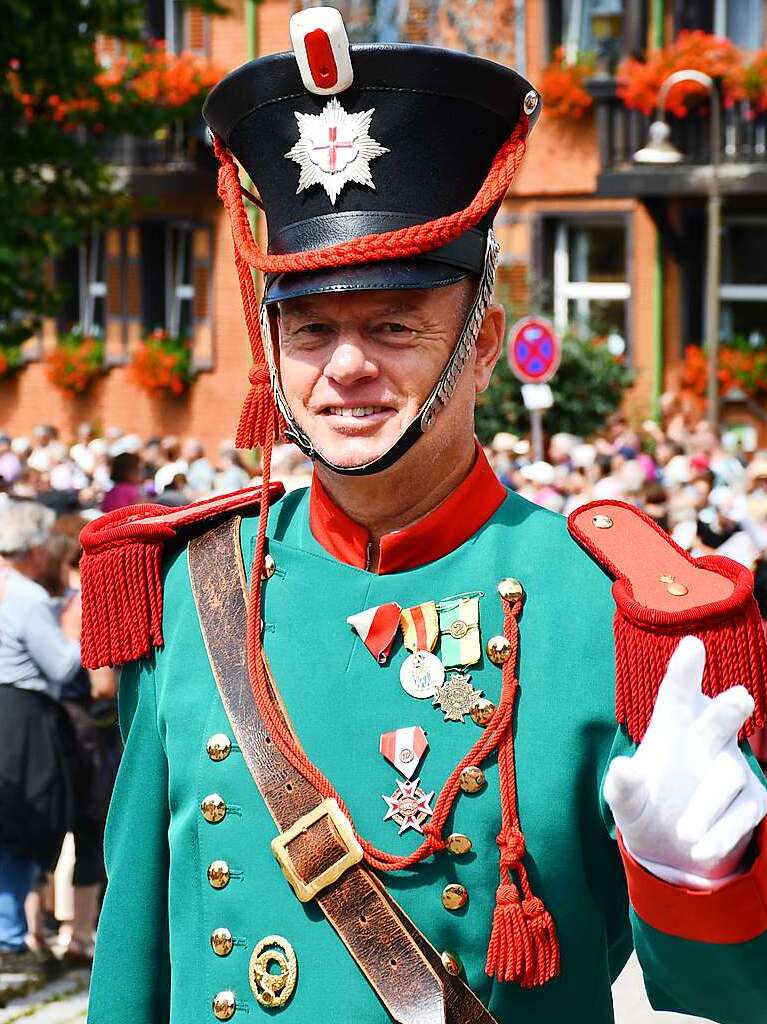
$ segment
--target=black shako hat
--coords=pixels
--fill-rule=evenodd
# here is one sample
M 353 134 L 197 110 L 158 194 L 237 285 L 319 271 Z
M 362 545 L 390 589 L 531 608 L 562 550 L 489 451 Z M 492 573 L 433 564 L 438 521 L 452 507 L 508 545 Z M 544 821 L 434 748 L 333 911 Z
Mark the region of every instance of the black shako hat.
M 532 124 L 540 112 L 540 98 L 529 82 L 512 70 L 476 56 L 419 44 L 351 46 L 348 51 L 351 84 L 320 95 L 304 86 L 306 72 L 293 52 L 270 55 L 247 63 L 226 76 L 210 93 L 202 111 L 207 124 L 237 159 L 258 190 L 266 214 L 269 253 L 280 255 L 323 248 L 341 242 L 426 222 L 467 207 L 483 183 L 498 149 L 510 136 L 524 111 Z M 311 271 L 267 275 L 264 303 L 322 292 L 353 290 L 435 288 L 483 271 L 489 230 L 497 207 L 472 228 L 448 244 L 415 257 Z

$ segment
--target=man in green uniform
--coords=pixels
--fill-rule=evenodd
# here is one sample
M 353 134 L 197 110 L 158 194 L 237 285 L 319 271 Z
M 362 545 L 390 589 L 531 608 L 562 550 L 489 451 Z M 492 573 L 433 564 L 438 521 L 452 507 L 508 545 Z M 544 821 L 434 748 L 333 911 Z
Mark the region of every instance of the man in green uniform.
M 205 110 L 222 161 L 221 192 L 230 210 L 256 366 L 248 409 L 269 452 L 276 400 L 284 432 L 316 460 L 312 486 L 281 497 L 246 492 L 178 511 L 124 510 L 85 531 L 85 653 L 91 662 L 123 662 L 119 697 L 125 752 L 110 813 L 106 846 L 109 881 L 98 933 L 89 1015 L 90 1024 L 190 1024 L 279 1014 L 288 1021 L 612 1022 L 611 985 L 635 947 L 652 1004 L 736 1024 L 763 1021 L 767 1006 L 767 862 L 757 828 L 767 809 L 763 784 L 735 739 L 755 705 L 742 686 L 700 693 L 706 654 L 700 640 L 685 640 L 660 670 L 636 728 L 641 658 L 630 665 L 616 724 L 611 581 L 567 533 L 567 521 L 504 490 L 473 438 L 473 410 L 503 346 L 504 311 L 491 301 L 496 255 L 490 223 L 539 107 L 538 94 L 515 73 L 477 58 L 422 47 L 348 47 L 337 12 L 315 7 L 293 19 L 293 52 L 261 59 L 232 72 L 211 94 Z M 633 579 L 667 549 L 656 532 L 642 557 L 646 525 L 619 508 L 590 515 L 586 528 L 623 540 L 628 568 L 611 555 L 611 573 Z M 231 153 L 258 187 L 269 227 L 269 256 L 244 239 L 244 215 Z M 690 599 L 702 572 L 674 549 L 660 568 L 665 601 Z M 708 578 L 720 617 L 735 600 L 730 583 L 709 568 Z M 249 263 L 268 272 L 259 327 Z M 236 585 L 239 556 L 252 588 L 248 610 Z

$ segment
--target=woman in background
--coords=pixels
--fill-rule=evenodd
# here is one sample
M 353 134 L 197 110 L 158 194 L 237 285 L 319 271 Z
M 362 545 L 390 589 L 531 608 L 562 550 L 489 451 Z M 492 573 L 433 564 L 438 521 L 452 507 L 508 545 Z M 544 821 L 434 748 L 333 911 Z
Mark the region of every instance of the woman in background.
M 45 951 L 31 951 L 26 943 L 27 926 L 23 902 L 42 872 L 54 867 L 73 816 L 71 770 L 74 748 L 71 726 L 58 700 L 62 688 L 81 669 L 79 640 L 81 617 L 80 599 L 72 600 L 58 617 L 54 602 L 42 584 L 50 568 L 47 544 L 54 519 L 54 512 L 35 502 L 9 502 L 0 509 L 0 970 L 22 971 L 39 966 Z

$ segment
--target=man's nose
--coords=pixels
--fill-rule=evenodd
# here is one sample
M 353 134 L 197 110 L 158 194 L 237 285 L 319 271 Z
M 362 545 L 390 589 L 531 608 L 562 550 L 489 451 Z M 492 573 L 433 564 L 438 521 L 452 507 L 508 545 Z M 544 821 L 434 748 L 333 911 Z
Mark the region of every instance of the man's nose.
M 324 369 L 324 375 L 335 382 L 342 385 L 348 385 L 377 376 L 378 370 L 376 364 L 370 359 L 362 340 L 353 331 L 340 336 L 336 345 Z

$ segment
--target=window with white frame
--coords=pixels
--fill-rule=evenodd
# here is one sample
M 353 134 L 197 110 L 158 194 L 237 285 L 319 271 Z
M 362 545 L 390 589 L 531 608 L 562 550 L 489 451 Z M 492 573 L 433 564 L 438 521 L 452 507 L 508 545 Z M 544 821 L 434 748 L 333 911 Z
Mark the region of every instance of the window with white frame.
M 78 327 L 85 334 L 97 333 L 103 335 L 107 313 L 107 283 L 104 234 L 93 231 L 81 245 L 66 252 L 57 260 L 55 274 L 57 287 L 61 293 L 61 305 L 56 319 L 58 331 L 66 332 Z
M 628 305 L 631 295 L 631 287 L 628 281 L 626 226 L 624 221 L 575 221 L 557 220 L 553 226 L 553 248 L 551 274 L 553 315 L 557 329 L 563 332 L 574 326 L 610 338 L 617 355 L 626 349 L 628 335 Z
M 562 40 L 568 60 L 574 61 L 579 53 L 589 52 L 594 54 L 604 70 L 612 70 L 620 56 L 624 11 L 624 0 L 565 0 L 562 5 Z
M 171 336 L 189 338 L 196 345 L 202 332 L 210 327 L 210 292 L 212 285 L 212 234 L 209 226 L 191 221 L 144 221 L 140 229 L 141 291 L 141 316 L 144 332 L 163 327 Z
M 763 45 L 765 26 L 765 9 L 764 0 L 677 0 L 674 23 L 675 31 L 685 29 L 712 32 L 719 36 L 727 36 L 737 45 L 749 50 L 757 49 Z
M 720 301 L 721 305 L 720 333 L 723 339 L 730 339 L 736 335 L 746 336 L 756 344 L 767 344 L 767 215 L 735 215 L 725 218 L 722 234 Z
M 181 0 L 146 0 L 144 7 L 145 31 L 151 38 L 164 40 L 168 51 L 174 53 L 190 50 L 197 53 L 206 54 L 209 46 L 209 18 L 204 11 Z
M 714 0 L 714 33 L 720 36 L 728 36 L 735 44 L 750 50 L 758 48 L 762 44 L 764 28 L 764 0 Z

